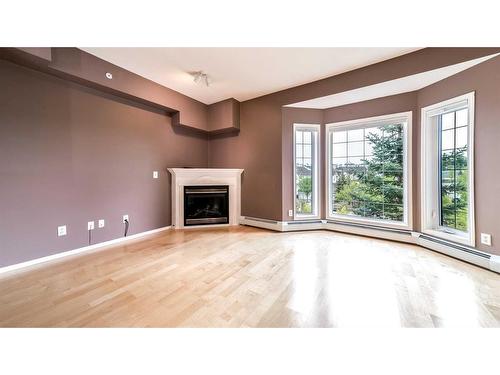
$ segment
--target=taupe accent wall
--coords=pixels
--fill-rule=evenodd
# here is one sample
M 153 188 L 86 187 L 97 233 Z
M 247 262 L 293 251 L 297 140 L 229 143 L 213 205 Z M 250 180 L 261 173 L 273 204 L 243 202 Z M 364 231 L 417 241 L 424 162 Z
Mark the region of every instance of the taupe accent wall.
M 325 141 L 324 124 L 364 118 L 408 111 L 412 111 L 413 131 L 412 135 L 413 175 L 413 230 L 421 231 L 420 218 L 420 148 L 421 108 L 439 102 L 473 91 L 476 93 L 475 102 L 475 208 L 476 230 L 476 248 L 489 253 L 500 254 L 500 247 L 496 241 L 500 241 L 500 202 L 495 198 L 500 196 L 500 178 L 497 172 L 500 161 L 500 149 L 497 144 L 500 139 L 500 56 L 478 65 L 418 91 L 397 95 L 321 110 L 283 108 L 283 164 L 282 168 L 283 184 L 283 203 L 282 220 L 294 220 L 288 217 L 288 210 L 293 208 L 293 186 L 292 131 L 293 123 L 316 123 L 322 117 L 321 151 L 322 159 L 321 169 L 322 175 L 320 187 L 323 206 L 325 206 L 324 162 L 325 150 Z M 493 242 L 492 247 L 482 245 L 479 238 L 481 232 L 492 234 Z M 323 207 L 321 216 L 325 219 L 325 211 Z
M 282 159 L 283 144 L 282 129 L 283 123 L 282 110 L 283 106 L 297 102 L 337 93 L 454 64 L 499 52 L 500 48 L 427 48 L 409 54 L 324 79 L 243 102 L 240 107 L 240 135 L 223 136 L 212 138 L 210 142 L 209 163 L 210 167 L 232 167 L 245 169 L 242 191 L 242 215 L 277 220 L 283 220 L 286 210 L 283 204 L 282 187 L 288 176 L 282 176 L 284 164 L 290 162 Z
M 414 202 L 414 226 L 419 230 L 419 109 L 423 106 L 471 91 L 476 90 L 476 230 L 493 234 L 493 247 L 476 246 L 484 251 L 499 254 L 500 225 L 498 221 L 500 184 L 495 168 L 500 164 L 500 150 L 497 144 L 500 137 L 500 59 L 496 58 L 419 91 L 320 111 L 283 109 L 285 105 L 393 79 L 499 52 L 499 48 L 429 48 L 356 70 L 240 103 L 240 133 L 209 135 L 174 126 L 166 110 L 134 101 L 80 85 L 65 77 L 59 78 L 0 59 L 0 267 L 88 245 L 87 220 L 106 219 L 106 228 L 93 231 L 92 244 L 123 236 L 122 214 L 129 214 L 131 219 L 130 234 L 170 225 L 170 186 L 166 167 L 245 168 L 242 178 L 242 215 L 275 220 L 290 220 L 287 210 L 293 208 L 291 123 L 308 121 L 325 123 L 413 110 Z M 196 112 L 185 118 L 198 119 L 200 114 L 208 112 L 208 107 L 192 102 Z M 68 225 L 68 236 L 57 238 L 56 227 L 64 224 Z M 161 172 L 158 181 L 152 178 L 153 169 Z M 141 82 L 137 80 L 133 89 L 141 92 Z M 324 187 L 324 155 L 321 168 Z M 103 73 L 88 66 L 88 72 Z
M 475 90 L 475 130 L 474 134 L 475 158 L 475 207 L 476 229 L 476 248 L 491 253 L 500 255 L 500 118 L 500 57 L 497 57 L 422 89 L 418 93 L 418 109 L 423 107 L 470 92 Z M 480 232 L 492 234 L 492 246 L 485 246 L 480 243 Z M 419 157 L 415 168 L 420 169 Z M 419 192 L 420 180 L 418 180 L 417 193 Z M 420 132 L 417 135 L 420 140 Z
M 173 127 L 169 118 L 164 111 L 144 106 L 39 72 L 0 59 L 0 267 L 88 245 L 87 221 L 105 219 L 106 228 L 93 230 L 92 244 L 124 236 L 124 226 L 121 222 L 123 213 L 130 216 L 130 235 L 170 225 L 170 179 L 166 167 L 208 167 L 208 138 Z M 58 225 L 67 225 L 69 235 L 57 238 Z M 159 180 L 151 178 L 154 169 L 160 172 Z

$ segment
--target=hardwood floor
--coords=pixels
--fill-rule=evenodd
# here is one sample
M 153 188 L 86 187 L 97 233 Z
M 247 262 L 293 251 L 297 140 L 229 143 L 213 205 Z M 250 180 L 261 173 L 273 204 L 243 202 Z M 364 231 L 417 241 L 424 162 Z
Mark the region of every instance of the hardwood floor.
M 0 276 L 0 326 L 7 327 L 330 327 L 391 326 L 417 327 L 472 326 L 496 327 L 500 325 L 500 276 L 484 269 L 411 245 L 324 231 L 279 233 L 248 227 L 168 231 L 148 238 Z

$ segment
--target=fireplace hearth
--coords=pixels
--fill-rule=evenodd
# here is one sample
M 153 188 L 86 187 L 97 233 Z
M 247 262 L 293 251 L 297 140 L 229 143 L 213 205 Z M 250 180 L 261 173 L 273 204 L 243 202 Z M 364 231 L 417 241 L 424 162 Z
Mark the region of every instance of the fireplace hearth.
M 184 226 L 223 224 L 229 224 L 229 185 L 196 185 L 194 186 L 184 186 Z

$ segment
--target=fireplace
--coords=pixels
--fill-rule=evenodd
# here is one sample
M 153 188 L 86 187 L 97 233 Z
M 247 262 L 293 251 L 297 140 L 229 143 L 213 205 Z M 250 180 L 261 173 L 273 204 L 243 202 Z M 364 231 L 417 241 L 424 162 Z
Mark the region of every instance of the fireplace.
M 229 185 L 197 185 L 195 186 L 184 186 L 184 226 L 216 224 L 229 224 Z

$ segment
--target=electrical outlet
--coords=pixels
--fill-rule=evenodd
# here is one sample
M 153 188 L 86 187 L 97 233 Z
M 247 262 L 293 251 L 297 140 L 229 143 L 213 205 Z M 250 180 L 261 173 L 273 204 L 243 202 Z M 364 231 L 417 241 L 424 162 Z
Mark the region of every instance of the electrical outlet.
M 99 219 L 98 222 L 98 226 L 99 228 L 103 228 L 105 225 L 105 220 L 103 219 Z
M 153 171 L 153 178 L 155 179 L 159 178 L 157 177 L 159 176 L 158 171 Z
M 94 223 L 95 225 L 94 221 L 89 221 L 88 224 L 87 229 L 90 230 L 94 230 Z
M 491 235 L 486 233 L 481 233 L 481 243 L 488 246 L 491 246 Z
M 288 213 L 288 215 L 289 217 L 293 217 L 293 210 L 289 210 Z
M 58 236 L 65 236 L 67 234 L 67 230 L 66 225 L 62 225 L 64 226 L 58 226 Z
M 129 216 L 127 215 L 123 215 L 122 223 L 125 223 L 126 219 L 128 221 L 129 220 Z

